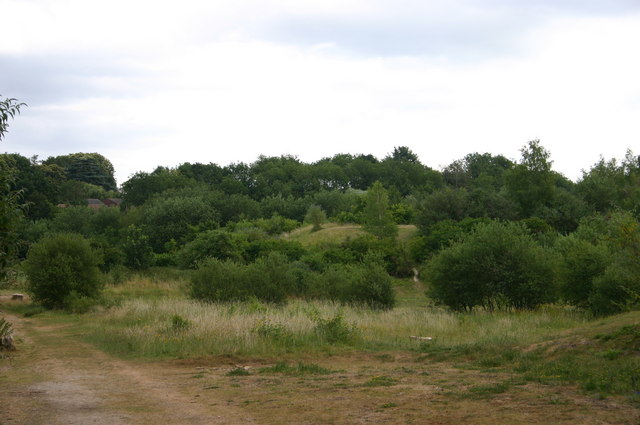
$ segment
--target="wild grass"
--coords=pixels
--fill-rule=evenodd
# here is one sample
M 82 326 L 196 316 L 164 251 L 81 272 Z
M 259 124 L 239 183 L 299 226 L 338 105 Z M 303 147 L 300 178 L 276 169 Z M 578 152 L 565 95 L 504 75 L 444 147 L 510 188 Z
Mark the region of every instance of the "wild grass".
M 635 402 L 640 401 L 640 360 L 637 355 L 640 345 L 640 311 L 595 320 L 577 310 L 556 305 L 545 306 L 535 311 L 454 313 L 422 302 L 423 291 L 419 283 L 396 283 L 396 290 L 403 293 L 398 307 L 391 310 L 374 310 L 324 301 L 291 300 L 283 305 L 270 305 L 255 300 L 241 303 L 204 303 L 188 299 L 185 280 L 155 280 L 145 276 L 134 276 L 130 281 L 106 288 L 105 295 L 107 307 L 79 316 L 72 316 L 59 312 L 43 312 L 35 305 L 25 304 L 7 309 L 27 315 L 37 313 L 40 320 L 52 322 L 65 321 L 73 325 L 73 332 L 108 352 L 126 357 L 155 359 L 218 356 L 258 357 L 264 360 L 280 362 L 278 373 L 296 374 L 311 373 L 302 366 L 291 366 L 285 361 L 296 362 L 300 359 L 354 351 L 369 352 L 376 358 L 393 360 L 390 351 L 414 353 L 417 362 L 445 361 L 458 367 L 515 373 L 525 382 L 556 383 L 576 383 L 584 391 L 601 395 L 624 394 Z M 483 397 L 503 391 L 502 386 L 484 387 L 469 389 L 469 397 Z M 367 385 L 389 384 L 382 379 Z M 409 337 L 432 337 L 429 342 Z
M 434 307 L 418 308 L 411 302 L 391 310 L 377 311 L 362 307 L 347 306 L 332 302 L 292 300 L 281 306 L 265 304 L 258 301 L 240 303 L 203 303 L 185 298 L 184 282 L 153 282 L 147 279 L 137 279 L 126 284 L 108 288 L 107 296 L 117 297 L 119 301 L 106 310 L 92 313 L 83 322 L 87 339 L 110 352 L 133 357 L 191 357 L 229 354 L 275 358 L 285 354 L 331 352 L 354 350 L 379 351 L 408 350 L 427 353 L 432 358 L 470 351 L 526 345 L 548 338 L 553 332 L 574 327 L 585 322 L 586 318 L 578 312 L 560 307 L 550 306 L 535 312 L 458 314 Z M 413 340 L 410 336 L 431 336 L 433 341 L 423 342 Z

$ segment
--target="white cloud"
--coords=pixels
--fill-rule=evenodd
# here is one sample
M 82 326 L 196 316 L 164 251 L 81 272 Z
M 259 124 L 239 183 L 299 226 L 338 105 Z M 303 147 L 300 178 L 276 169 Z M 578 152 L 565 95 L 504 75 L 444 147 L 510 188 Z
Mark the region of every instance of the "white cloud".
M 0 53 L 41 58 L 31 78 L 46 77 L 56 59 L 83 58 L 56 68 L 55 77 L 37 90 L 52 93 L 32 104 L 11 126 L 4 148 L 42 157 L 78 151 L 98 151 L 113 160 L 120 184 L 137 170 L 150 170 L 159 165 L 173 166 L 185 161 L 226 163 L 255 160 L 259 154 L 293 154 L 308 162 L 340 152 L 386 154 L 399 144 L 411 147 L 426 164 L 436 168 L 473 151 L 499 153 L 518 159 L 520 146 L 537 137 L 551 150 L 557 169 L 574 178 L 598 159 L 598 155 L 619 157 L 639 140 L 640 65 L 635 44 L 640 38 L 640 15 L 560 18 L 517 34 L 518 54 L 487 55 L 472 62 L 455 60 L 455 54 L 435 57 L 420 55 L 352 55 L 339 39 L 307 44 L 292 40 L 260 39 L 261 30 L 285 16 L 337 17 L 375 21 L 386 14 L 405 17 L 410 9 L 439 16 L 451 13 L 439 2 L 402 2 L 394 9 L 389 2 L 333 1 L 211 2 L 203 1 L 173 2 L 127 1 L 99 2 L 72 0 L 31 2 L 0 0 L 0 8 L 13 16 L 6 31 L 23 36 L 0 38 Z M 451 20 L 495 19 L 513 12 L 512 8 L 483 9 L 464 7 Z M 62 96 L 74 87 L 74 96 Z

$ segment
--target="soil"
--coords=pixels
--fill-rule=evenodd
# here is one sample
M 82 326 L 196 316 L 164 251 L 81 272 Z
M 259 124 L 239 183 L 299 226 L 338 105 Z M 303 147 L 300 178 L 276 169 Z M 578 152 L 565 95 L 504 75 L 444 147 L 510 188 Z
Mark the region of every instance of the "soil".
M 262 368 L 275 364 L 274 360 L 216 357 L 163 361 L 122 360 L 109 355 L 81 341 L 72 328 L 64 325 L 52 325 L 37 317 L 21 318 L 0 312 L 14 326 L 18 350 L 0 353 L 0 425 L 29 425 L 220 424 L 568 424 L 640 424 L 640 411 L 624 400 L 611 398 L 601 400 L 582 394 L 573 387 L 547 386 L 517 381 L 517 377 L 497 372 L 463 369 L 447 363 L 436 363 L 409 353 L 361 353 L 345 356 L 285 359 L 292 365 L 299 363 L 314 364 L 332 370 L 329 374 L 288 374 L 267 372 Z M 474 388 L 493 388 L 502 383 L 506 390 L 478 392 Z M 229 373 L 243 369 L 243 374 Z

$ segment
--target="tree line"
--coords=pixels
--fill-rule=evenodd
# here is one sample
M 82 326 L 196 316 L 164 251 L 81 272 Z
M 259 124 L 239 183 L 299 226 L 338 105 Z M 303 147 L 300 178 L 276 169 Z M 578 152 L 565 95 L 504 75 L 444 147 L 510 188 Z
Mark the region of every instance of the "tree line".
M 640 158 L 629 150 L 622 160 L 600 159 L 575 182 L 553 170 L 550 152 L 536 139 L 523 146 L 519 161 L 487 153 L 471 153 L 437 171 L 423 164 L 408 147 L 399 146 L 381 160 L 371 155 L 338 154 L 307 164 L 292 156 L 260 157 L 254 162 L 225 165 L 194 163 L 136 173 L 117 189 L 111 162 L 98 153 L 77 153 L 40 160 L 15 154 L 0 155 L 2 186 L 2 270 L 27 259 L 26 264 L 39 264 L 28 256 L 44 251 L 45 240 L 62 253 L 59 243 L 72 245 L 79 236 L 101 272 L 115 276 L 123 270 L 144 270 L 154 266 L 195 270 L 192 295 L 209 300 L 264 296 L 268 300 L 281 300 L 289 296 L 334 297 L 346 302 L 359 300 L 373 306 L 393 306 L 389 276 L 406 277 L 420 267 L 432 300 L 455 309 L 533 308 L 542 303 L 564 301 L 603 314 L 628 308 L 639 297 L 638 222 L 640 211 Z M 366 234 L 326 246 L 304 246 L 281 236 L 308 222 L 317 232 L 326 221 L 361 225 Z M 121 207 L 92 210 L 85 205 L 88 198 L 121 198 Z M 397 241 L 397 224 L 416 224 L 420 233 L 408 241 Z M 9 113 L 2 121 L 2 136 L 21 105 L 14 100 L 2 106 Z M 255 278 L 266 265 L 282 272 L 269 283 Z M 230 287 L 212 285 L 233 274 Z M 50 242 L 56 235 L 66 235 L 66 242 Z M 61 306 L 67 301 L 61 300 L 50 305 Z

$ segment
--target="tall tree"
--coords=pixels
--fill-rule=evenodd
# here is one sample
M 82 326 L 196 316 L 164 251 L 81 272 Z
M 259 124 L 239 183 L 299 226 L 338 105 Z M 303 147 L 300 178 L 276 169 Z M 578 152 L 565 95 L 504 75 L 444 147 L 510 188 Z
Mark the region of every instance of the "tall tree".
M 541 145 L 539 140 L 533 140 L 521 149 L 522 157 L 520 163 L 507 172 L 505 176 L 505 181 L 508 192 L 511 198 L 520 206 L 521 214 L 525 217 L 529 217 L 538 209 L 549 205 L 553 198 L 554 194 L 554 184 L 555 178 L 551 169 L 550 152 Z
M 43 163 L 48 164 L 56 164 L 62 167 L 65 171 L 69 179 L 83 182 L 99 186 L 107 190 L 114 191 L 117 189 L 114 175 L 114 168 L 110 161 L 102 155 L 97 153 L 76 153 L 72 154 L 49 158 Z
M 365 230 L 379 238 L 391 237 L 395 237 L 398 232 L 397 226 L 393 220 L 389 204 L 387 192 L 381 183 L 377 181 L 370 187 L 365 196 L 364 225 Z

